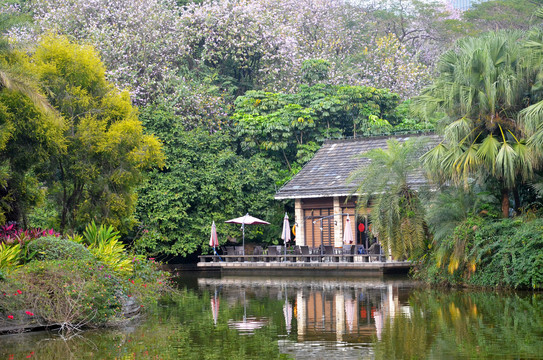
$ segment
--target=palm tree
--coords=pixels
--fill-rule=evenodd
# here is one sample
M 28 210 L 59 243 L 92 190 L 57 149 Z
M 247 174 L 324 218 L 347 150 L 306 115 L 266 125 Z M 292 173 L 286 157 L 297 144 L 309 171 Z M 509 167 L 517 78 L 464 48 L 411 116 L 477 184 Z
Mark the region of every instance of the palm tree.
M 523 127 L 526 135 L 528 137 L 528 143 L 536 149 L 543 149 L 543 29 L 539 28 L 531 31 L 524 45 L 527 50 L 527 59 L 532 78 L 534 79 L 531 91 L 530 103 L 531 105 L 520 111 L 519 122 Z M 535 15 L 543 19 L 543 6 Z M 537 155 L 542 155 L 539 151 Z
M 436 180 L 468 184 L 468 179 L 481 175 L 497 179 L 501 189 L 502 215 L 507 218 L 509 210 L 509 193 L 513 190 L 515 195 L 517 185 L 533 177 L 533 169 L 536 164 L 536 148 L 528 145 L 523 124 L 518 121 L 519 112 L 528 105 L 533 75 L 526 57 L 523 45 L 523 34 L 518 32 L 494 32 L 475 38 L 467 38 L 458 42 L 455 48 L 442 56 L 438 64 L 439 75 L 434 84 L 428 87 L 414 102 L 414 107 L 417 111 L 427 113 L 441 111 L 445 113 L 444 123 L 443 142 L 423 156 L 424 165 L 435 175 Z M 518 207 L 518 197 L 514 196 Z
M 418 250 L 423 249 L 427 236 L 426 226 L 424 220 L 424 210 L 417 193 L 408 183 L 408 176 L 421 167 L 419 159 L 423 143 L 418 139 L 410 139 L 403 144 L 393 139 L 387 141 L 387 149 L 374 149 L 359 156 L 371 159 L 370 165 L 357 170 L 350 176 L 350 181 L 362 179 L 354 193 L 360 194 L 358 205 L 362 210 L 371 209 L 370 217 L 372 224 L 372 232 L 379 240 L 384 248 L 390 250 L 392 255 L 398 258 L 404 258 L 414 254 Z

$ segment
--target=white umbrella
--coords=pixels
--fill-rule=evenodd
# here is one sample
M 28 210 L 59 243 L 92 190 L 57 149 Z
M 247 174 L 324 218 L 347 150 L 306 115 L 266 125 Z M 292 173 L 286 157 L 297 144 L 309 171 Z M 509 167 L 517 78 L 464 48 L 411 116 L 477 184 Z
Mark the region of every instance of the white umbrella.
M 284 242 L 285 249 L 284 251 L 286 257 L 286 249 L 287 243 L 291 240 L 291 236 L 289 220 L 288 215 L 286 212 L 285 215 L 283 224 L 283 228 L 281 238 Z
M 353 244 L 354 238 L 353 240 L 353 235 L 350 220 L 350 218 L 348 214 L 347 217 L 344 232 L 343 243 L 344 245 L 348 245 Z
M 266 225 L 270 224 L 270 223 L 260 219 L 251 216 L 247 213 L 245 216 L 225 221 L 225 223 L 233 223 L 240 224 L 242 225 L 243 243 L 243 255 L 245 255 L 244 250 L 245 252 L 244 243 L 244 233 L 245 225 L 254 225 L 261 224 Z

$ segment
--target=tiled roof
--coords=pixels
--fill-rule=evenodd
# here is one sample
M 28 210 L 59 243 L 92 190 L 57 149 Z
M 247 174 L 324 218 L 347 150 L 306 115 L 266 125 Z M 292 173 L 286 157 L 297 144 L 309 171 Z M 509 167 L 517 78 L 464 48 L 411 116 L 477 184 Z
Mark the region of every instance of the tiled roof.
M 355 156 L 373 149 L 387 147 L 386 140 L 393 138 L 401 142 L 403 142 L 411 138 L 417 138 L 423 141 L 427 141 L 427 150 L 439 144 L 440 137 L 436 135 L 406 135 L 400 136 L 375 137 L 347 140 L 326 141 L 313 157 L 294 178 L 282 187 L 275 195 L 275 199 L 315 198 L 351 195 L 357 183 L 347 183 L 347 177 L 355 170 L 368 165 L 370 161 L 368 158 L 360 158 Z M 408 183 L 416 188 L 427 183 L 422 170 L 408 176 Z

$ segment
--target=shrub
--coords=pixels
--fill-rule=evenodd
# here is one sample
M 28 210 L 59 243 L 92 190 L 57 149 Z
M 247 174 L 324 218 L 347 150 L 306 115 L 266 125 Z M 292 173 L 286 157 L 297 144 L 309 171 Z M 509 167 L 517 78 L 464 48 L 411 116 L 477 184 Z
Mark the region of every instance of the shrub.
M 507 219 L 486 224 L 476 233 L 473 253 L 477 256 L 478 269 L 469 280 L 471 284 L 486 286 L 499 286 L 519 288 L 543 288 L 543 219 L 534 219 L 529 221 L 525 218 Z
M 18 266 L 20 262 L 20 258 L 21 248 L 18 243 L 14 245 L 10 246 L 4 243 L 0 243 L 0 270 L 9 270 L 14 268 Z
M 133 259 L 133 270 L 132 277 L 128 281 L 131 286 L 130 289 L 131 295 L 142 301 L 144 304 L 155 304 L 159 298 L 163 295 L 174 292 L 173 288 L 170 286 L 169 273 L 160 270 L 160 264 L 155 262 L 154 259 L 147 260 L 135 257 Z
M 35 240 L 28 244 L 28 253 L 35 253 L 34 259 L 39 260 L 91 260 L 93 257 L 90 251 L 81 244 L 63 238 L 51 236 L 42 237 Z
M 120 276 L 107 266 L 95 260 L 88 261 L 72 259 L 68 260 L 59 260 L 33 261 L 13 271 L 4 281 L 0 281 L 0 294 L 7 294 L 0 297 L 0 311 L 13 313 L 24 311 L 29 311 L 43 319 L 46 325 L 57 325 L 65 329 L 78 329 L 84 327 L 93 327 L 114 324 L 124 319 L 124 313 L 147 309 L 163 295 L 174 292 L 167 281 L 168 274 L 158 270 L 158 264 L 152 261 L 134 259 L 134 271 L 129 278 Z
M 489 287 L 504 287 L 526 289 L 543 289 L 543 219 L 531 219 L 525 216 L 513 219 L 478 219 L 474 222 L 467 221 L 458 225 L 451 236 L 444 240 L 421 261 L 416 271 L 415 276 L 431 283 L 456 284 L 462 284 Z M 454 250 L 460 243 L 462 250 L 462 256 L 458 256 Z
M 83 234 L 84 241 L 88 244 L 88 248 L 95 257 L 106 264 L 115 271 L 126 275 L 132 272 L 133 268 L 133 263 L 125 252 L 125 248 L 120 239 L 119 233 L 110 226 L 107 227 L 103 225 L 97 227 L 93 220 L 86 228 Z
M 13 272 L 7 280 L 0 283 L 0 292 L 9 294 L 0 298 L 0 308 L 12 312 L 20 310 L 29 310 L 33 313 L 42 317 L 48 325 L 59 325 L 63 328 L 71 329 L 86 326 L 99 326 L 119 318 L 122 314 L 122 300 L 125 293 L 124 281 L 116 277 L 110 269 L 96 262 L 79 260 L 62 260 L 58 261 L 33 261 Z

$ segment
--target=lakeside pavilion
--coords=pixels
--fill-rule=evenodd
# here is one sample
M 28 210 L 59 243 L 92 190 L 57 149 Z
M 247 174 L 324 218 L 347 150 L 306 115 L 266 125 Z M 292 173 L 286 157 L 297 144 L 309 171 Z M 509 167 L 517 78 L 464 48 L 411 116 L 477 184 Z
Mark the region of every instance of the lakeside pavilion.
M 400 136 L 386 136 L 326 141 L 313 157 L 294 178 L 277 191 L 275 200 L 295 200 L 295 245 L 302 247 L 307 247 L 311 249 L 308 254 L 289 254 L 275 253 L 242 255 L 238 253 L 219 256 L 215 255 L 201 255 L 198 270 L 218 270 L 223 274 L 256 274 L 281 275 L 292 273 L 297 275 L 350 276 L 407 272 L 412 265 L 409 261 L 384 261 L 385 255 L 358 254 L 350 252 L 346 257 L 342 249 L 348 214 L 355 245 L 368 249 L 372 241 L 370 231 L 369 212 L 359 213 L 356 207 L 357 194 L 353 193 L 361 179 L 351 182 L 347 181 L 352 172 L 368 166 L 371 160 L 360 155 L 372 149 L 387 148 L 387 140 L 392 139 L 403 142 L 413 138 L 425 143 L 424 149 L 430 149 L 438 144 L 442 138 L 436 135 L 409 134 Z M 408 176 L 408 183 L 415 190 L 427 184 L 423 170 L 417 170 Z M 323 255 L 321 245 L 333 251 Z
M 295 200 L 295 241 L 296 245 L 316 248 L 323 244 L 339 248 L 343 247 L 343 238 L 348 213 L 350 220 L 350 224 L 356 245 L 362 245 L 367 249 L 371 243 L 370 226 L 368 213 L 359 213 L 356 207 L 356 201 L 358 194 L 353 193 L 361 179 L 351 182 L 347 181 L 353 171 L 367 167 L 370 162 L 368 158 L 357 156 L 373 149 L 382 148 L 387 148 L 387 140 L 392 139 L 402 142 L 415 138 L 426 143 L 425 149 L 430 149 L 438 144 L 442 140 L 439 136 L 431 134 L 403 135 L 371 137 L 326 141 L 313 157 L 294 178 L 277 191 L 275 200 Z M 408 182 L 412 188 L 418 189 L 427 183 L 424 172 L 420 170 L 409 175 Z

